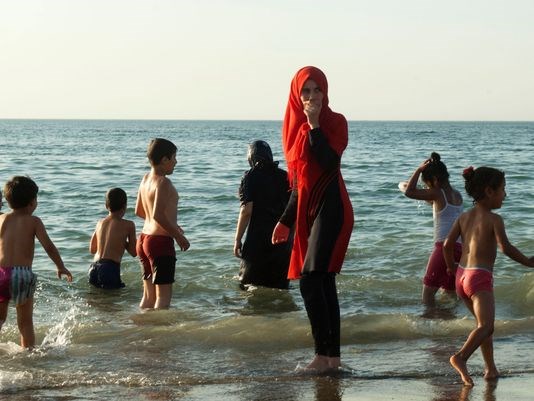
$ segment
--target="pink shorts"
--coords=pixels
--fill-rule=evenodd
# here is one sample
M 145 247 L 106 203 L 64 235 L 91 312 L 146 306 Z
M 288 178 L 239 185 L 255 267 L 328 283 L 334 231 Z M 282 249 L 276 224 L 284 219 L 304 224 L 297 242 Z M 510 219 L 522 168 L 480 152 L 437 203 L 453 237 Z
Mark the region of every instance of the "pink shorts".
M 491 271 L 484 268 L 475 267 L 465 268 L 458 266 L 456 273 L 456 291 L 458 296 L 463 299 L 469 299 L 478 292 L 483 291 L 493 291 L 493 275 Z
M 427 266 L 426 273 L 423 279 L 423 284 L 428 287 L 441 288 L 450 291 L 454 291 L 455 287 L 455 279 L 454 275 L 449 275 L 447 272 L 447 268 L 443 254 L 443 242 L 436 242 L 432 253 L 430 256 Z M 457 264 L 461 258 L 462 250 L 462 245 L 459 243 L 455 243 L 454 254 L 454 260 Z

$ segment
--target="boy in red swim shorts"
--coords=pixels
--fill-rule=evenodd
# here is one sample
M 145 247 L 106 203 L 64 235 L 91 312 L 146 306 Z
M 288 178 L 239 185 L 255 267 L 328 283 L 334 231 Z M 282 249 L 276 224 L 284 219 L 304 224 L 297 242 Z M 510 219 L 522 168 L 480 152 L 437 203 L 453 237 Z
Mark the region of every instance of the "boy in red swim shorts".
M 138 193 L 135 211 L 136 215 L 144 219 L 144 225 L 140 236 L 137 242 L 136 249 L 143 268 L 143 296 L 139 307 L 145 309 L 159 309 L 168 308 L 171 302 L 176 260 L 174 246 L 174 239 L 182 251 L 186 251 L 190 245 L 182 229 L 177 223 L 177 211 L 179 196 L 177 190 L 166 176 L 172 174 L 176 163 L 176 146 L 166 139 L 156 138 L 151 141 L 147 150 L 147 156 L 151 165 L 151 170 L 142 179 Z

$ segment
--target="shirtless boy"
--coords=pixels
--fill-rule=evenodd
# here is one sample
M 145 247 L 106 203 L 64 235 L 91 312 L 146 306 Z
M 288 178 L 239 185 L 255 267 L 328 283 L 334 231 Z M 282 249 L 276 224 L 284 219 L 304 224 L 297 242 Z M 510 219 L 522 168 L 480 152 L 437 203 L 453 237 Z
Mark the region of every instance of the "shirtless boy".
M 125 286 L 120 277 L 120 264 L 125 250 L 134 257 L 137 256 L 136 249 L 136 235 L 134 222 L 129 220 L 123 219 L 126 209 L 127 203 L 127 196 L 124 190 L 120 188 L 111 188 L 106 195 L 106 207 L 109 212 L 108 216 L 98 222 L 90 242 L 90 252 L 95 255 L 94 261 L 91 265 L 89 271 L 89 282 L 94 286 L 105 289 L 112 289 L 121 288 Z
M 137 198 L 135 213 L 144 220 L 144 225 L 137 243 L 137 253 L 143 267 L 143 295 L 140 305 L 142 309 L 151 308 L 160 309 L 170 307 L 176 260 L 174 245 L 174 239 L 182 251 L 186 251 L 190 245 L 182 229 L 177 223 L 177 210 L 179 195 L 172 183 L 166 176 L 172 174 L 176 163 L 176 146 L 166 139 L 156 138 L 150 142 L 147 151 L 147 156 L 151 165 L 150 173 L 145 174 L 141 182 Z
M 35 344 L 35 334 L 33 324 L 33 300 L 37 279 L 36 275 L 32 271 L 32 266 L 34 254 L 35 238 L 37 238 L 50 258 L 56 265 L 58 278 L 65 274 L 68 281 L 72 282 L 72 275 L 65 267 L 57 249 L 49 237 L 41 220 L 36 216 L 32 215 L 37 206 L 37 198 L 38 188 L 34 181 L 27 177 L 17 176 L 5 183 L 4 194 L 12 212 L 0 215 L 0 328 L 6 320 L 9 300 L 12 299 L 16 305 L 18 327 L 21 335 L 21 347 L 32 348 Z

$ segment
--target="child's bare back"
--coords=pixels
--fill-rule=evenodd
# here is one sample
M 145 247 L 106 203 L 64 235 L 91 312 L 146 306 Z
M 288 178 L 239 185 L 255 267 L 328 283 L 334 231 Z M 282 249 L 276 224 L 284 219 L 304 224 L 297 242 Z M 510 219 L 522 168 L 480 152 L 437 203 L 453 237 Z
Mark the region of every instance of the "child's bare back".
M 94 236 L 96 244 L 95 261 L 101 259 L 107 259 L 115 261 L 117 263 L 121 263 L 125 249 L 132 256 L 136 257 L 135 245 L 136 241 L 135 232 L 135 226 L 133 222 L 113 215 L 109 215 L 97 223 Z
M 164 235 L 174 237 L 173 233 L 165 229 L 158 221 L 162 221 L 177 222 L 177 210 L 179 198 L 178 193 L 169 178 L 149 172 L 142 179 L 139 190 L 139 210 L 143 210 L 145 222 L 144 222 L 143 233 L 151 235 Z M 180 229 L 183 235 L 183 230 Z
M 26 214 L 13 212 L 0 215 L 0 266 L 31 266 L 33 262 L 34 250 L 34 240 L 41 227 L 44 227 L 41 221 L 38 217 Z
M 71 279 L 70 272 L 64 267 L 56 247 L 50 239 L 40 218 L 19 210 L 14 210 L 13 212 L 0 215 L 0 266 L 4 267 L 21 266 L 31 267 L 33 263 L 35 243 L 35 237 L 39 240 L 44 249 L 51 258 L 58 266 L 58 277 L 64 274 L 68 275 L 69 282 Z
M 501 231 L 499 227 L 503 227 L 503 222 L 500 216 L 488 210 L 480 208 L 474 208 L 462 214 L 455 223 L 458 224 L 463 246 L 460 264 L 465 267 L 482 267 L 492 271 L 494 266 L 497 250 L 497 239 L 496 234 Z

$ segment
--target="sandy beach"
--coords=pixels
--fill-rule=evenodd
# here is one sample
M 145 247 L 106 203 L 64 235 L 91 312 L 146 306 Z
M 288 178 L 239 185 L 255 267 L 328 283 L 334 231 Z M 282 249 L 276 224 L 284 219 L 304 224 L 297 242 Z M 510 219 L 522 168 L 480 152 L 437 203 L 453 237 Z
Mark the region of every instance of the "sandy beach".
M 209 382 L 202 384 L 136 388 L 116 385 L 103 386 L 69 387 L 68 383 L 59 388 L 27 390 L 13 394 L 0 394 L 1 401 L 74 400 L 98 400 L 113 394 L 117 400 L 126 399 L 133 401 L 159 400 L 164 401 L 176 400 L 191 401 L 209 400 L 226 401 L 285 401 L 289 400 L 326 401 L 382 401 L 386 400 L 415 401 L 523 401 L 533 400 L 534 388 L 534 374 L 530 373 L 516 376 L 504 377 L 495 382 L 487 382 L 481 377 L 475 377 L 475 387 L 465 387 L 459 383 L 450 383 L 450 378 L 437 377 L 425 379 L 393 378 L 362 379 L 357 377 L 295 377 L 264 378 L 257 380 L 248 378 L 232 383 Z

